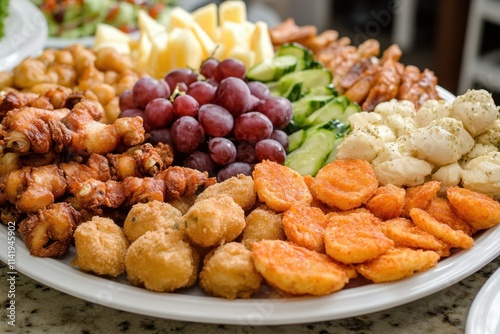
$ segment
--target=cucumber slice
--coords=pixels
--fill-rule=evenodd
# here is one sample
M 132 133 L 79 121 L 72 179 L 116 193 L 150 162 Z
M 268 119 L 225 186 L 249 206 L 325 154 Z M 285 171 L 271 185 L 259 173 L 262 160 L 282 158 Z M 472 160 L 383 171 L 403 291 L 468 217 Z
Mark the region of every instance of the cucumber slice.
M 295 102 L 292 102 L 293 114 L 293 119 L 296 124 L 300 126 L 304 125 L 308 116 L 316 110 L 322 107 L 335 97 L 331 95 L 307 95 Z
M 294 71 L 298 63 L 298 59 L 291 55 L 283 55 L 275 58 L 266 60 L 259 63 L 250 68 L 247 73 L 247 78 L 250 80 L 265 82 L 269 82 L 277 80 L 286 74 Z
M 277 56 L 292 55 L 298 59 L 298 63 L 295 70 L 300 71 L 304 69 L 309 68 L 310 64 L 314 61 L 314 57 L 312 51 L 306 48 L 299 44 L 295 43 L 292 43 L 283 45 L 277 50 L 276 55 Z
M 338 100 L 334 99 L 319 109 L 315 111 L 310 115 L 309 115 L 305 121 L 305 126 L 309 127 L 321 124 L 335 119 L 337 120 L 343 116 L 345 110 L 345 106 Z
M 288 136 L 288 153 L 289 153 L 295 150 L 299 147 L 301 146 L 305 139 L 305 132 L 303 129 L 299 129 L 301 130 L 295 132 Z
M 305 92 L 313 87 L 320 86 L 326 86 L 332 83 L 332 74 L 329 70 L 323 69 L 314 69 L 312 70 L 307 70 L 292 72 L 287 74 L 280 78 L 279 91 L 281 96 L 287 97 L 292 87 L 298 83 L 302 83 L 302 90 L 305 94 Z

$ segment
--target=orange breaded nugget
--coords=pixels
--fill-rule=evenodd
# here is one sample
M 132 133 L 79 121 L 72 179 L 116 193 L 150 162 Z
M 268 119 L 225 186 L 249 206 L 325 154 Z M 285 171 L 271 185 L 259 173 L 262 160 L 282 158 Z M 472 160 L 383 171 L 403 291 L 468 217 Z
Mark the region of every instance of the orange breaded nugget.
M 285 240 L 285 235 L 282 224 L 282 214 L 269 209 L 264 205 L 261 207 L 256 208 L 247 215 L 245 220 L 246 224 L 242 234 L 241 242 L 249 249 L 251 249 L 251 243 L 262 240 Z
M 326 255 L 311 251 L 305 248 L 293 245 L 285 241 L 277 240 L 264 240 L 252 244 L 252 259 L 257 270 L 265 279 L 269 285 L 287 293 L 295 295 L 325 295 L 333 292 L 342 289 L 348 281 L 347 273 L 329 257 Z
M 402 212 L 405 201 L 405 197 L 406 193 L 404 189 L 396 186 L 392 184 L 388 184 L 383 186 L 378 187 L 373 196 L 368 201 L 365 206 L 371 212 L 377 217 L 384 220 L 395 218 L 400 216 Z
M 310 206 L 317 207 L 324 211 L 325 212 L 329 212 L 334 211 L 339 209 L 336 208 L 331 208 L 327 205 L 315 197 L 313 192 L 311 188 L 311 186 L 314 180 L 314 177 L 310 175 L 303 175 L 304 180 L 309 190 L 313 196 L 313 198 L 310 204 Z
M 447 243 L 453 247 L 458 247 L 464 249 L 470 249 L 474 244 L 474 239 L 469 236 L 460 230 L 453 230 L 449 225 L 439 222 L 428 213 L 424 210 L 418 208 L 414 208 L 410 210 L 410 216 L 412 220 L 417 226 L 431 234 Z
M 447 187 L 447 197 L 458 216 L 464 220 L 474 228 L 478 230 L 486 229 L 494 226 L 500 223 L 500 203 L 496 201 L 490 196 L 463 188 L 455 187 Z
M 283 212 L 295 205 L 306 204 L 310 204 L 313 198 L 304 180 L 303 176 L 290 168 L 265 159 L 263 162 L 256 164 L 253 173 L 253 177 L 256 191 L 260 200 L 264 202 L 270 208 L 278 212 Z
M 382 226 L 382 230 L 386 236 L 393 240 L 398 246 L 402 246 L 414 248 L 421 248 L 431 250 L 439 251 L 446 248 L 447 244 L 414 224 L 411 220 L 401 217 L 384 221 Z
M 409 213 L 412 208 L 416 208 L 425 209 L 429 204 L 436 196 L 441 187 L 441 182 L 437 181 L 430 181 L 421 185 L 407 188 L 406 193 L 402 216 L 409 218 Z
M 325 215 L 321 209 L 305 205 L 295 206 L 284 212 L 282 221 L 284 230 L 288 240 L 294 244 L 320 253 L 325 253 L 325 248 L 323 239 L 324 235 L 324 230 L 327 224 L 327 221 Z
M 237 238 L 243 230 L 245 226 L 245 215 L 243 209 L 234 201 L 232 197 L 225 195 L 215 197 L 211 197 L 194 203 L 193 205 L 183 217 L 186 233 L 190 240 L 195 244 L 202 247 L 211 247 L 218 246 L 224 243 L 230 242 Z
M 233 200 L 245 210 L 251 209 L 254 205 L 256 201 L 256 194 L 254 188 L 254 182 L 252 177 L 240 174 L 240 175 L 229 178 L 219 183 L 217 183 L 208 187 L 199 194 L 196 201 L 202 200 L 208 198 L 225 194 L 233 198 Z
M 260 289 L 263 278 L 255 269 L 251 256 L 251 251 L 246 248 L 242 243 L 232 242 L 220 246 L 210 253 L 205 257 L 203 267 L 199 275 L 200 281 L 200 285 L 205 292 L 210 295 L 229 299 L 244 298 L 249 298 Z
M 379 283 L 399 280 L 412 275 L 417 272 L 425 271 L 435 266 L 440 258 L 439 254 L 433 251 L 415 250 L 408 248 L 395 247 L 390 249 L 382 255 L 365 263 L 357 265 L 357 270 L 361 275 L 375 283 Z
M 199 255 L 191 245 L 183 240 L 185 235 L 179 231 L 168 229 L 159 229 L 147 232 L 131 244 L 127 251 L 125 259 L 125 266 L 129 282 L 135 286 L 143 286 L 148 290 L 164 292 L 170 292 L 180 288 L 192 286 L 195 283 L 198 275 Z
M 468 235 L 471 236 L 477 231 L 474 228 L 458 216 L 453 209 L 449 201 L 445 198 L 439 197 L 435 197 L 429 204 L 425 210 L 426 211 L 437 220 L 448 225 L 455 230 L 461 230 Z
M 314 196 L 331 207 L 338 208 L 342 210 L 348 210 L 356 208 L 360 206 L 370 199 L 378 187 L 378 181 L 370 163 L 364 160 L 354 159 L 348 159 L 344 160 L 336 160 L 326 165 L 319 170 L 311 185 Z
M 155 200 L 144 203 L 138 203 L 132 206 L 124 222 L 123 229 L 129 241 L 133 242 L 145 233 L 159 228 L 183 230 L 184 226 L 182 223 L 182 215 L 180 211 L 171 205 L 167 203 Z
M 361 263 L 379 256 L 384 253 L 390 248 L 394 246 L 394 241 L 389 238 L 382 232 L 380 220 L 371 213 L 356 212 L 347 215 L 341 214 L 327 214 L 328 225 L 325 229 L 324 239 L 326 254 L 338 261 L 347 264 Z
M 81 224 L 75 230 L 74 235 L 76 254 L 70 265 L 79 267 L 81 270 L 91 272 L 100 275 L 107 275 L 115 277 L 123 273 L 125 269 L 124 263 L 125 257 L 129 243 L 121 227 L 115 224 L 114 221 L 108 218 L 94 216 L 91 220 Z

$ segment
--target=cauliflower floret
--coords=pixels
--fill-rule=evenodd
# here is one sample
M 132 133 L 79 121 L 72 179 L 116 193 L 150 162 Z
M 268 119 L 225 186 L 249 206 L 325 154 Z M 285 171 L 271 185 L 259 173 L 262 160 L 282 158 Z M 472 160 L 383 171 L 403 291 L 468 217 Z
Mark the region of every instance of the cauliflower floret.
M 376 113 L 363 111 L 355 113 L 348 118 L 349 123 L 354 131 L 366 125 L 367 124 L 372 124 L 376 125 L 381 124 L 383 119 L 382 116 Z
M 484 132 L 475 138 L 476 142 L 476 143 L 485 144 L 490 144 L 500 148 L 500 118 L 497 118 L 491 126 Z
M 422 184 L 425 180 L 426 176 L 430 175 L 432 171 L 432 165 L 425 161 L 420 159 L 404 155 L 399 150 L 398 145 L 395 141 L 391 143 L 386 143 L 378 156 L 372 163 L 375 172 L 380 183 L 384 185 L 391 183 L 397 186 L 414 186 Z
M 405 100 L 399 100 L 393 99 L 386 102 L 379 103 L 375 108 L 373 112 L 379 114 L 384 118 L 386 118 L 391 115 L 397 114 L 405 118 L 413 118 L 416 113 L 414 104 L 412 102 Z
M 464 128 L 461 122 L 453 118 L 442 117 L 433 121 L 426 127 L 419 128 L 409 135 L 409 144 L 416 157 L 430 162 L 436 165 L 441 166 L 447 165 L 458 161 L 463 155 L 471 150 L 474 145 L 474 140 Z
M 471 160 L 480 156 L 488 154 L 490 152 L 498 152 L 498 148 L 496 146 L 489 144 L 484 144 L 476 143 L 476 145 L 465 155 L 464 155 L 460 161 L 460 165 L 464 165 L 467 163 Z
M 451 103 L 443 100 L 427 100 L 421 108 L 417 111 L 414 119 L 416 127 L 424 127 L 429 125 L 431 121 L 443 117 L 450 117 Z
M 482 90 L 469 90 L 463 95 L 457 97 L 452 106 L 451 116 L 462 121 L 465 129 L 474 137 L 486 131 L 497 118 L 498 116 L 499 110 L 494 101 L 491 94 L 485 90 L 481 89 Z
M 390 128 L 396 135 L 398 137 L 409 134 L 417 128 L 413 117 L 405 117 L 399 114 L 395 113 L 384 118 L 383 124 Z
M 465 165 L 462 175 L 462 187 L 494 197 L 496 199 L 500 199 L 500 152 L 491 152 L 487 154 L 473 159 Z
M 350 133 L 338 147 L 336 155 L 337 159 L 362 159 L 370 162 L 377 157 L 378 153 L 382 148 L 385 140 L 394 141 L 396 138 L 390 129 L 381 125 L 367 124 Z
M 447 187 L 456 186 L 460 183 L 462 175 L 462 168 L 457 161 L 454 163 L 440 167 L 436 172 L 432 174 L 432 180 L 441 182 L 441 188 L 440 193 L 443 195 Z

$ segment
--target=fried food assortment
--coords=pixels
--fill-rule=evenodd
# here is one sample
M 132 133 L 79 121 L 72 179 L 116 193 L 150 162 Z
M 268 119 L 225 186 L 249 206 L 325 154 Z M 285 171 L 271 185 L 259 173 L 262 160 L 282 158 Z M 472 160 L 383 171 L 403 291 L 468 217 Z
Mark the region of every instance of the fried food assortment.
M 112 277 L 116 277 L 122 274 L 125 270 L 124 262 L 129 243 L 122 228 L 117 225 L 112 219 L 95 216 L 91 220 L 81 224 L 77 227 L 74 233 L 74 238 L 76 251 L 76 255 L 70 264 L 77 267 L 82 270 L 94 273 L 98 275 L 108 275 Z
M 399 62 L 402 53 L 398 45 L 392 45 L 384 51 L 380 59 L 380 47 L 379 42 L 373 39 L 366 40 L 357 47 L 351 44 L 351 40 L 346 37 L 339 38 L 339 33 L 334 30 L 326 30 L 319 34 L 314 26 L 297 26 L 293 18 L 289 18 L 283 22 L 269 29 L 270 37 L 275 47 L 289 43 L 298 43 L 312 50 L 316 59 L 330 69 L 333 75 L 333 83 L 339 93 L 344 94 L 352 101 L 358 103 L 364 111 L 372 111 L 378 103 L 396 98 L 413 102 L 418 109 L 428 100 L 440 100 L 437 90 L 437 78 L 433 72 L 427 69 L 420 71 L 417 67 L 410 65 L 406 66 Z

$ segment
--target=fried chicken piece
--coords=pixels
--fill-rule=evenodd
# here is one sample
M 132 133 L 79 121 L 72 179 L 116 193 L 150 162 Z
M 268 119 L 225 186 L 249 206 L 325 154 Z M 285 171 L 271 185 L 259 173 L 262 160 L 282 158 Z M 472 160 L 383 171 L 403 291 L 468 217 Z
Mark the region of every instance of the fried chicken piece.
M 352 102 L 361 105 L 368 95 L 374 84 L 378 73 L 380 70 L 380 66 L 377 64 L 371 64 L 362 74 L 359 79 L 344 92 L 344 95 Z
M 165 187 L 165 201 L 168 201 L 176 199 L 182 196 L 189 196 L 195 194 L 216 183 L 215 178 L 210 178 L 207 172 L 202 172 L 195 169 L 188 168 L 177 166 L 170 166 L 165 170 L 157 174 L 155 178 L 163 180 Z
M 23 218 L 24 213 L 21 212 L 15 208 L 15 206 L 9 203 L 10 204 L 5 204 L 0 207 L 0 220 L 3 224 L 7 225 L 10 222 L 18 222 L 22 220 Z
M 111 208 L 118 208 L 126 201 L 127 197 L 125 189 L 125 185 L 119 182 L 111 180 L 105 181 L 105 182 L 94 179 L 89 179 L 80 183 L 74 182 L 74 194 L 79 205 L 82 208 L 96 211 L 104 207 Z
M 124 205 L 131 206 L 137 203 L 142 203 L 155 200 L 164 201 L 165 197 L 166 187 L 165 183 L 162 179 L 150 177 L 138 178 L 140 177 L 127 177 L 120 183 L 123 187 L 124 193 L 126 200 Z
M 409 98 L 409 92 L 412 87 L 420 80 L 420 71 L 418 67 L 411 65 L 407 65 L 404 70 L 404 73 L 401 79 L 401 83 L 398 94 L 397 98 L 400 100 L 404 100 Z
M 413 102 L 417 110 L 428 100 L 440 100 L 439 94 L 436 88 L 438 80 L 433 71 L 428 70 L 430 69 L 425 69 L 420 75 L 417 81 L 405 92 L 400 94 L 400 99 L 408 100 Z
M 66 253 L 73 239 L 73 233 L 76 227 L 79 224 L 80 214 L 67 203 L 61 202 L 43 208 L 35 214 L 31 214 L 19 224 L 19 232 L 23 240 L 31 255 L 41 257 L 60 257 Z
M 383 63 L 382 67 L 377 74 L 375 81 L 368 95 L 362 105 L 362 111 L 373 111 L 378 104 L 385 101 L 388 101 L 396 97 L 398 93 L 401 80 L 401 74 L 403 71 L 404 66 L 400 63 L 391 60 Z
M 104 156 L 92 153 L 85 164 L 74 162 L 63 163 L 59 164 L 59 168 L 64 172 L 69 192 L 76 194 L 82 187 L 82 183 L 88 180 L 93 179 L 104 182 L 111 179 L 111 173 L 107 159 Z
M 317 32 L 317 28 L 311 25 L 305 26 L 300 27 L 296 25 L 293 18 L 287 18 L 286 20 L 279 24 L 269 29 L 269 34 L 273 45 L 279 45 L 287 43 L 297 42 L 309 38 L 307 37 L 316 36 Z
M 20 157 L 20 153 L 8 152 L 7 153 L 0 155 L 0 176 L 5 175 L 9 173 L 14 170 L 20 169 L 22 167 L 22 163 Z
M 7 112 L 14 109 L 18 109 L 23 107 L 28 106 L 46 109 L 54 109 L 53 105 L 48 102 L 48 99 L 44 98 L 37 94 L 32 92 L 21 92 L 13 89 L 7 92 L 2 92 L 0 95 L 0 121 L 6 116 Z

